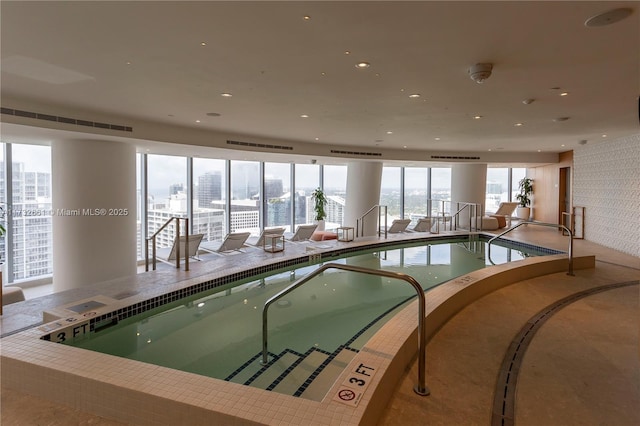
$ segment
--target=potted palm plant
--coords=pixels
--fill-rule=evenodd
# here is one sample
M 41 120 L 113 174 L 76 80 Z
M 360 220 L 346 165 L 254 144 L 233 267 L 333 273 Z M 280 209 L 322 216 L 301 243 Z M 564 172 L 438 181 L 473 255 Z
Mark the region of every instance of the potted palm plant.
M 311 199 L 314 204 L 314 221 L 316 221 L 318 225 L 317 231 L 324 230 L 324 219 L 326 218 L 326 214 L 325 207 L 327 203 L 326 197 L 322 189 L 319 187 L 313 191 L 311 195 Z
M 528 220 L 530 216 L 531 212 L 530 208 L 531 202 L 531 196 L 533 192 L 533 180 L 525 177 L 519 181 L 519 189 L 520 193 L 516 195 L 516 198 L 520 204 L 519 205 L 516 210 L 516 216 L 520 219 L 524 220 Z

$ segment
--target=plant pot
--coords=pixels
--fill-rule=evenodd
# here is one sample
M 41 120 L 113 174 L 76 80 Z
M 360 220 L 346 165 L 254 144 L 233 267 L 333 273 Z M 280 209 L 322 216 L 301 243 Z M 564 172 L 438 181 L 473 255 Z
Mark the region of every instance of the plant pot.
M 531 209 L 530 207 L 522 207 L 518 206 L 516 210 L 516 217 L 517 217 L 522 220 L 529 220 Z
M 316 221 L 317 226 L 316 231 L 324 231 L 325 229 L 325 220 L 318 220 L 320 221 Z

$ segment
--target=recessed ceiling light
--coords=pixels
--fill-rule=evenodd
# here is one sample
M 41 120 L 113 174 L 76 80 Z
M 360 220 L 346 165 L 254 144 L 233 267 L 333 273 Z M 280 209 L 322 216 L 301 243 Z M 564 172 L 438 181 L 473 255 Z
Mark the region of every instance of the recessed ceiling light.
M 482 117 L 481 115 L 477 115 L 473 117 L 474 119 L 478 120 L 482 118 Z
M 442 140 L 440 139 L 442 138 L 438 137 L 433 138 L 437 141 Z
M 201 44 L 200 42 L 201 46 L 206 46 L 206 42 L 201 42 Z
M 221 93 L 221 96 L 224 97 L 230 97 L 234 96 L 230 93 L 228 93 L 224 92 L 226 93 Z
M 321 72 L 321 75 L 324 76 L 326 75 L 326 72 Z
M 376 77 L 380 77 L 380 74 L 378 73 L 375 74 Z
M 317 137 L 314 139 L 317 141 L 320 139 Z
M 418 98 L 422 95 L 418 94 L 411 94 L 410 93 L 409 98 Z
M 491 150 L 493 149 L 488 149 L 489 152 L 493 151 Z
M 347 50 L 347 51 L 344 52 L 345 55 L 350 55 L 351 52 Z
M 539 150 L 538 148 L 537 152 L 541 152 L 540 148 Z
M 602 134 L 602 137 L 605 138 L 608 136 L 606 134 Z
M 405 149 L 408 147 L 405 145 L 402 147 Z
M 303 114 L 299 117 L 304 118 L 309 118 L 309 115 L 305 114 Z
M 200 120 L 195 120 L 196 123 L 200 123 Z
M 132 63 L 129 61 L 126 62 L 127 65 L 131 65 Z
M 523 104 L 528 105 L 534 102 L 536 100 L 532 98 L 527 98 L 529 99 L 524 99 L 522 102 Z
M 369 68 L 370 67 L 370 63 L 363 61 L 356 63 L 355 67 L 361 69 Z
M 385 133 L 390 135 L 394 133 L 391 131 L 388 131 Z
M 562 92 L 558 95 L 561 96 L 567 96 L 569 93 L 565 91 L 566 92 Z
M 306 16 L 303 16 L 303 20 L 307 21 L 311 19 L 312 18 L 308 15 L 304 15 Z
M 523 125 L 523 123 L 516 123 L 515 126 L 519 127 Z

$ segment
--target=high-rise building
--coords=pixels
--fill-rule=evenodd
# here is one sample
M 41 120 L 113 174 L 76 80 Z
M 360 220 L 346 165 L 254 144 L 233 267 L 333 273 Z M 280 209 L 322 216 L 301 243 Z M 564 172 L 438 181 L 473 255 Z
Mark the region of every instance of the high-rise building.
M 220 171 L 215 171 L 213 172 L 208 172 L 198 177 L 198 188 L 197 192 L 198 198 L 198 207 L 205 208 L 212 208 L 211 202 L 215 200 L 222 200 L 222 177 Z
M 169 186 L 169 195 L 175 195 L 185 191 L 183 183 L 176 183 Z
M 53 274 L 53 241 L 52 220 L 51 177 L 50 173 L 26 171 L 24 163 L 13 163 L 12 188 L 12 204 L 10 209 L 4 209 L 4 216 L 2 220 L 6 225 L 9 215 L 11 219 L 11 225 L 13 248 L 6 247 L 6 238 L 0 239 L 0 261 L 6 261 L 7 249 L 12 250 L 12 281 Z M 0 187 L 5 188 L 5 177 L 3 172 L 0 176 Z M 4 170 L 4 164 L 0 163 L 0 167 Z

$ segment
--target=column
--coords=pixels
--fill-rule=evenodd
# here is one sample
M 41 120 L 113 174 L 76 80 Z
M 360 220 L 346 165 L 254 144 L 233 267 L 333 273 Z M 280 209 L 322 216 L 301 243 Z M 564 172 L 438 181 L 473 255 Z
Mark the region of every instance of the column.
M 486 184 L 487 164 L 453 164 L 452 169 L 451 195 L 452 201 L 452 214 L 457 211 L 456 202 L 480 203 L 482 207 L 481 211 L 476 212 L 478 217 L 484 215 L 484 207 L 486 196 Z M 463 227 L 468 228 L 469 224 L 469 209 L 461 211 L 459 224 Z
M 53 289 L 57 292 L 124 277 L 136 275 L 136 180 L 135 149 L 133 145 L 118 142 L 87 140 L 62 140 L 52 142 L 53 240 Z
M 355 227 L 358 219 L 373 206 L 379 204 L 380 196 L 380 190 L 383 166 L 381 162 L 352 162 L 348 163 L 347 174 L 347 193 L 344 217 L 344 225 Z M 376 235 L 377 231 L 377 212 L 373 211 L 364 219 L 364 236 L 369 236 Z

